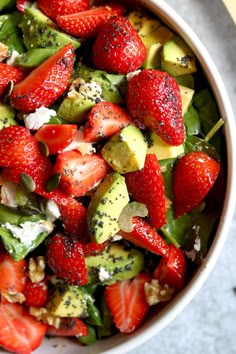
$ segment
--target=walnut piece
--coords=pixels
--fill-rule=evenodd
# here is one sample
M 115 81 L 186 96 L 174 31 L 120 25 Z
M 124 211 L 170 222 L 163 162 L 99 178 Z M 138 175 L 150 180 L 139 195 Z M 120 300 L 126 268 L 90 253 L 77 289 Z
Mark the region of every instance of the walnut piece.
M 25 301 L 25 297 L 23 293 L 13 292 L 8 292 L 6 293 L 2 293 L 1 296 L 3 296 L 8 302 L 13 303 L 23 303 Z
M 175 289 L 166 284 L 162 285 L 160 284 L 158 280 L 154 279 L 152 279 L 151 283 L 145 283 L 144 288 L 146 299 L 149 305 L 154 305 L 160 302 L 162 302 L 169 301 L 172 297 L 175 291 Z
M 0 62 L 1 62 L 7 58 L 9 54 L 8 49 L 8 47 L 4 44 L 1 42 L 0 43 Z
M 42 321 L 42 322 L 51 326 L 54 326 L 55 328 L 59 328 L 60 324 L 60 318 L 53 315 L 45 308 L 44 307 L 38 308 L 40 307 L 30 307 L 29 310 L 30 314 L 35 317 L 38 321 Z
M 37 283 L 41 281 L 45 278 L 45 268 L 46 264 L 45 257 L 43 256 L 38 256 L 36 259 L 32 258 L 30 258 L 29 263 L 29 276 L 30 280 L 34 283 Z

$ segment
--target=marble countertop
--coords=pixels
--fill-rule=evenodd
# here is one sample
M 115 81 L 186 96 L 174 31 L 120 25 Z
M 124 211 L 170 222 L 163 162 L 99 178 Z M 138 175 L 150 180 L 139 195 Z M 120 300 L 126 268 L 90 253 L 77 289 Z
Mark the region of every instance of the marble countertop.
M 141 354 L 145 353 L 152 354 L 223 354 L 236 354 L 236 212 L 235 212 L 227 241 L 215 267 L 210 276 L 200 291 L 183 312 L 166 328 L 150 340 L 130 353 L 131 354 Z M 192 28 L 206 47 L 215 63 L 222 77 L 229 95 L 236 118 L 236 28 L 230 16 L 225 9 L 222 0 L 166 0 L 185 20 Z

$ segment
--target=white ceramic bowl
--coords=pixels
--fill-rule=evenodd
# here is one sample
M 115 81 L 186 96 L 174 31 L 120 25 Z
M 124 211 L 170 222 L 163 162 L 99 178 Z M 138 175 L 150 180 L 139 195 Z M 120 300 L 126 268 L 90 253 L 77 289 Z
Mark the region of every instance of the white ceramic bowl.
M 74 341 L 55 338 L 56 339 L 45 339 L 43 345 L 34 353 L 41 354 L 45 353 L 50 354 L 58 353 L 63 354 L 72 354 L 76 353 L 85 354 L 97 354 L 101 353 L 112 354 L 123 354 L 142 344 L 156 334 L 173 320 L 187 305 L 193 298 L 199 290 L 209 275 L 217 260 L 224 245 L 232 218 L 235 204 L 236 186 L 233 182 L 236 177 L 236 169 L 235 161 L 236 157 L 235 144 L 233 144 L 233 135 L 235 131 L 234 119 L 230 103 L 222 80 L 213 62 L 204 46 L 195 34 L 182 18 L 168 5 L 162 0 L 143 0 L 141 2 L 158 16 L 171 28 L 180 34 L 194 51 L 203 69 L 210 84 L 218 104 L 221 115 L 225 120 L 225 130 L 227 153 L 228 167 L 226 196 L 220 221 L 215 237 L 207 256 L 202 265 L 185 288 L 166 306 L 160 311 L 149 316 L 140 328 L 130 335 L 124 335 L 120 334 L 115 336 L 98 342 L 94 345 L 89 347 L 81 347 Z

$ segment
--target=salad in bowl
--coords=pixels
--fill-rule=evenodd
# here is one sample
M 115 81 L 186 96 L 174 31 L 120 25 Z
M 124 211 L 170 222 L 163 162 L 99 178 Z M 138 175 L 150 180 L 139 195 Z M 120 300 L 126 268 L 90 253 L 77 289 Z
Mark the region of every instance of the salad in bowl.
M 79 347 L 92 345 L 121 333 L 125 335 L 135 332 L 150 317 L 172 302 L 187 286 L 207 255 L 220 219 L 226 194 L 227 177 L 226 152 L 223 124 L 214 95 L 197 57 L 184 39 L 162 20 L 139 3 L 112 2 L 80 0 L 24 1 L 5 0 L 0 7 L 0 192 L 0 346 L 7 351 L 22 354 L 29 354 L 41 346 L 43 342 L 63 337 Z

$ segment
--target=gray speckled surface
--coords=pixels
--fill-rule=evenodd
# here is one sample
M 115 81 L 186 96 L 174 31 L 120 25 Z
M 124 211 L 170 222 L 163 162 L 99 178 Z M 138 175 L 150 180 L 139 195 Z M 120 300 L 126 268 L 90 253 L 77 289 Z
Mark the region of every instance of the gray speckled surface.
M 129 353 L 131 354 L 141 354 L 145 353 L 152 354 L 156 353 L 163 354 L 236 354 L 236 294 L 233 290 L 236 285 L 236 213 L 235 213 L 227 241 L 219 259 L 214 269 L 205 284 L 197 295 L 183 312 L 166 328 L 146 343 Z M 221 0 L 167 0 L 167 3 L 171 5 L 185 20 L 189 24 L 199 37 L 208 50 L 214 61 L 223 79 L 230 98 L 235 115 L 236 115 L 236 27 L 225 9 Z

